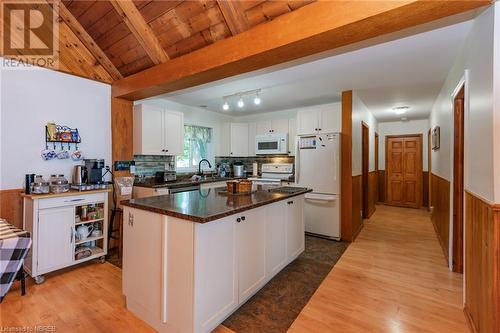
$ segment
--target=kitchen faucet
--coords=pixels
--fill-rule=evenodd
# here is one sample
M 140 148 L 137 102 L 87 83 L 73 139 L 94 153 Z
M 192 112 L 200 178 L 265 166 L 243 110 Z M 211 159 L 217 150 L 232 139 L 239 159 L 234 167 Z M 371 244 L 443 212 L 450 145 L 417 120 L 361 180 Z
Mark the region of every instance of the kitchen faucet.
M 210 162 L 206 159 L 201 159 L 203 160 L 200 160 L 199 164 L 198 175 L 202 176 L 203 174 L 201 170 L 202 161 L 203 162 L 209 163 L 208 164 L 209 168 L 211 168 L 212 167 Z

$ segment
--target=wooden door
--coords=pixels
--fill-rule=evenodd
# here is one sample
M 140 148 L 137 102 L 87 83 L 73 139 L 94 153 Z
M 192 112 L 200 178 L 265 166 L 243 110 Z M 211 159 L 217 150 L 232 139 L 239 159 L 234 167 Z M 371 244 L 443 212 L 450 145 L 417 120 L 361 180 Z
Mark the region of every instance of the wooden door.
M 412 135 L 410 136 L 386 136 L 386 143 L 387 191 L 387 203 L 391 205 L 418 208 L 422 205 L 422 135 Z
M 379 134 L 375 132 L 375 145 L 374 149 L 375 159 L 375 178 L 374 201 L 375 203 L 379 201 L 379 176 L 378 178 L 379 170 Z
M 454 101 L 454 132 L 453 187 L 453 252 L 452 267 L 453 271 L 461 273 L 463 272 L 463 210 L 464 188 L 464 89 L 463 86 Z
M 369 126 L 362 122 L 362 215 L 364 219 L 369 217 L 369 157 Z
M 73 206 L 67 207 L 43 209 L 39 211 L 38 230 L 38 267 L 37 271 L 41 274 L 66 266 L 72 263 L 73 259 L 74 229 L 74 221 L 75 215 Z

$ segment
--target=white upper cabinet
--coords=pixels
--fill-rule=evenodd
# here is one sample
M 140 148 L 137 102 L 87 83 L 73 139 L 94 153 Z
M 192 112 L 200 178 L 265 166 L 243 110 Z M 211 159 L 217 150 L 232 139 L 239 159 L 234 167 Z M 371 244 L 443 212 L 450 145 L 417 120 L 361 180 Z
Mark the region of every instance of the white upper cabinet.
M 230 123 L 230 156 L 239 157 L 245 157 L 249 155 L 249 127 L 248 123 Z
M 303 135 L 321 133 L 341 132 L 341 107 L 340 103 L 336 103 L 302 110 L 297 113 L 297 120 L 298 124 L 297 131 L 297 135 Z
M 251 156 L 255 155 L 256 153 L 256 139 L 255 141 L 256 133 L 256 128 L 257 124 L 255 123 L 249 123 L 248 126 L 248 155 Z
M 288 133 L 288 119 L 273 119 L 275 120 L 261 121 L 256 123 L 256 134 L 259 135 L 273 133 Z
M 288 122 L 288 137 L 289 155 L 293 156 L 295 155 L 296 147 L 297 139 L 296 141 L 297 129 L 297 119 L 295 118 L 290 118 Z
M 165 141 L 164 145 L 167 155 L 182 155 L 183 151 L 184 139 L 184 117 L 183 113 L 179 112 L 169 111 L 164 111 L 164 129 Z
M 178 155 L 182 154 L 184 137 L 184 122 L 183 113 L 165 110 L 159 107 L 141 104 L 134 106 L 133 122 L 134 124 L 133 128 L 134 138 L 133 138 L 134 155 Z

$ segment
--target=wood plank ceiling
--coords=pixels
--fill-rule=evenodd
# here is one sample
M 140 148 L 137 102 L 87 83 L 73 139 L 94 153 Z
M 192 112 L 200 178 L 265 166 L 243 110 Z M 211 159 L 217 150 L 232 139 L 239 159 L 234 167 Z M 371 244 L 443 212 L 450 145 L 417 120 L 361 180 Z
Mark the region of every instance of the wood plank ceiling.
M 115 0 L 63 0 L 61 4 L 61 56 L 62 70 L 101 81 L 110 82 L 136 73 L 160 63 L 165 62 L 239 33 L 295 10 L 314 0 L 294 1 L 272 0 L 240 1 L 214 0 L 195 0 L 185 1 L 163 0 L 135 0 L 131 1 Z M 64 49 L 76 45 L 76 41 L 68 39 L 76 36 L 89 54 L 80 50 L 86 56 L 79 61 L 63 58 Z M 82 70 L 83 62 L 89 62 L 93 65 L 91 69 Z

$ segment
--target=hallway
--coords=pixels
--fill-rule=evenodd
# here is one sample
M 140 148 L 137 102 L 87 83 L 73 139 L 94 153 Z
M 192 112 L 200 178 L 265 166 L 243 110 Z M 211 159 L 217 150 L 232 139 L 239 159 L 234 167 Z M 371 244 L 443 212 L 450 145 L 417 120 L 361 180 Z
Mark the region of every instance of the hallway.
M 351 244 L 337 264 L 323 282 L 291 327 L 290 332 L 469 332 L 462 309 L 462 275 L 448 271 L 445 259 L 428 214 L 425 210 L 401 208 L 379 205 L 376 212 L 370 220 L 365 220 L 365 226 L 355 242 Z

